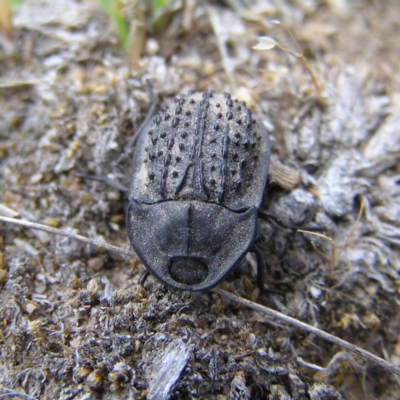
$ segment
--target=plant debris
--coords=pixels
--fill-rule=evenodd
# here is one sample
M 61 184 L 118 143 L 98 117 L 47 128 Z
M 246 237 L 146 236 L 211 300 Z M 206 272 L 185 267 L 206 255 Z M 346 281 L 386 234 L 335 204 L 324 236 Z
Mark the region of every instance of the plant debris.
M 283 228 L 272 220 L 259 222 L 263 250 L 268 264 L 270 293 L 261 293 L 256 285 L 255 260 L 249 255 L 217 288 L 273 309 L 341 338 L 400 367 L 400 297 L 399 293 L 400 249 L 399 161 L 400 157 L 398 74 L 399 43 L 397 17 L 400 11 L 398 2 L 334 1 L 289 2 L 249 1 L 171 1 L 154 16 L 146 2 L 140 2 L 147 34 L 140 57 L 134 56 L 138 68 L 131 69 L 112 22 L 96 2 L 67 0 L 24 0 L 15 10 L 11 39 L 0 33 L 0 212 L 89 238 L 94 243 L 107 243 L 127 251 L 123 255 L 65 237 L 0 222 L 0 395 L 31 399 L 140 398 L 152 397 L 221 399 L 308 398 L 313 399 L 400 398 L 397 375 L 312 335 L 274 321 L 213 291 L 192 294 L 170 290 L 151 277 L 142 288 L 137 282 L 144 270 L 130 248 L 124 225 L 126 200 L 121 192 L 98 181 L 81 179 L 75 173 L 101 176 L 127 187 L 131 164 L 124 150 L 145 117 L 151 103 L 144 84 L 147 78 L 162 105 L 167 98 L 194 90 L 227 91 L 247 104 L 270 131 L 278 184 L 265 193 L 263 208 L 288 227 L 321 228 L 338 249 L 347 244 L 332 269 L 310 243 L 326 255 L 331 248 L 324 238 Z M 285 49 L 298 49 L 289 34 L 272 20 L 278 19 L 291 30 L 319 84 L 324 108 L 318 106 L 313 81 L 300 63 L 288 53 L 279 50 L 253 51 L 258 36 L 270 36 Z M 347 239 L 363 201 L 365 209 L 351 237 Z M 168 363 L 174 357 L 174 368 L 162 374 Z

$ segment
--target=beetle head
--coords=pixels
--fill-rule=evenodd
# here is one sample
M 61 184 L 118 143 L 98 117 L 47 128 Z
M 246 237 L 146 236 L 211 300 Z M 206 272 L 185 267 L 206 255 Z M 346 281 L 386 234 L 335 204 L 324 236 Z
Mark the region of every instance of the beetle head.
M 199 284 L 206 280 L 208 273 L 208 267 L 206 263 L 199 258 L 195 257 L 181 257 L 171 257 L 169 267 L 169 272 L 171 276 L 176 282 L 185 284 L 190 285 L 194 285 Z
M 158 279 L 167 285 L 179 290 L 205 290 L 217 284 L 241 259 L 247 252 L 253 240 L 256 226 L 256 208 L 241 212 L 235 212 L 227 209 L 221 205 L 196 201 L 166 201 L 152 205 L 143 205 L 131 200 L 127 215 L 127 230 L 132 245 L 141 260 L 149 271 L 155 275 Z

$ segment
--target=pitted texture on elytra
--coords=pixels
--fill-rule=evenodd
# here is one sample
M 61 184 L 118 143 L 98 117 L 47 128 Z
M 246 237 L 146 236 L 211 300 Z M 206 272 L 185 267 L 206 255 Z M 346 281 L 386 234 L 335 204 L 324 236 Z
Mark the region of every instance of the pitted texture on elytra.
M 234 209 L 247 208 L 253 205 L 258 206 L 268 170 L 269 150 L 268 135 L 263 126 L 257 122 L 243 103 L 231 99 L 230 95 L 214 94 L 203 92 L 178 98 L 154 117 L 139 139 L 134 155 L 133 164 L 133 179 L 130 197 L 141 203 L 152 204 L 166 200 L 195 200 L 221 204 Z

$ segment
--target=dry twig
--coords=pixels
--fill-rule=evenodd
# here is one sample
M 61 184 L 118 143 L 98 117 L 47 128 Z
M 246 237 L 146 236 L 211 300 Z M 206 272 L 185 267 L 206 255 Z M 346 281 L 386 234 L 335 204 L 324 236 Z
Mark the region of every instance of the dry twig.
M 126 256 L 133 257 L 137 255 L 132 251 L 128 251 L 116 246 L 98 240 L 92 239 L 62 230 L 38 223 L 0 216 L 0 221 L 33 229 L 35 229 L 62 236 L 89 244 L 98 247 L 121 254 Z
M 18 392 L 14 390 L 1 386 L 0 385 L 0 390 L 2 390 L 6 391 L 6 393 L 0 394 L 0 399 L 4 398 L 8 398 L 19 397 L 28 400 L 37 400 L 36 398 L 28 395 L 24 393 Z
M 288 316 L 279 312 L 266 307 L 220 289 L 213 289 L 213 292 L 230 299 L 231 300 L 257 311 L 288 323 L 291 325 L 310 333 L 314 334 L 323 339 L 361 356 L 370 361 L 380 366 L 386 370 L 396 374 L 400 376 L 400 368 L 373 354 L 365 350 L 346 341 L 324 331 Z

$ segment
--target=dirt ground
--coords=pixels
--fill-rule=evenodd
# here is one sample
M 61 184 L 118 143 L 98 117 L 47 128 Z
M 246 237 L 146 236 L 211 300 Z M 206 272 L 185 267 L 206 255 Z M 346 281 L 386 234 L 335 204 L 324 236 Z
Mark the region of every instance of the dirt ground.
M 399 1 L 338 0 L 278 1 L 274 0 L 172 1 L 155 15 L 143 1 L 143 20 L 129 1 L 123 11 L 147 35 L 142 49 L 136 36 L 129 56 L 122 50 L 114 26 L 95 0 L 26 0 L 15 9 L 11 39 L 0 33 L 0 214 L 8 207 L 23 218 L 130 249 L 124 223 L 127 200 L 123 193 L 100 182 L 78 178 L 76 172 L 106 177 L 123 185 L 129 185 L 130 159 L 120 155 L 151 107 L 144 80 L 148 79 L 161 104 L 192 89 L 228 92 L 248 105 L 269 130 L 273 152 L 271 174 L 278 184 L 264 194 L 263 208 L 289 226 L 320 227 L 331 240 L 279 227 L 273 220 L 259 222 L 265 240 L 261 246 L 269 267 L 268 287 L 279 292 L 261 293 L 257 286 L 255 259 L 251 253 L 218 287 L 272 308 L 331 333 L 400 366 L 400 90 L 399 72 L 400 46 Z M 0 222 L 0 394 L 1 398 L 47 399 L 386 399 L 400 399 L 400 377 L 330 343 L 210 292 L 197 293 L 172 291 L 151 276 L 142 288 L 137 281 L 145 270 L 139 260 L 48 233 Z M 277 47 L 267 51 L 252 50 L 259 36 L 271 36 L 284 48 L 305 54 L 306 63 Z M 349 238 L 361 206 L 363 215 Z

